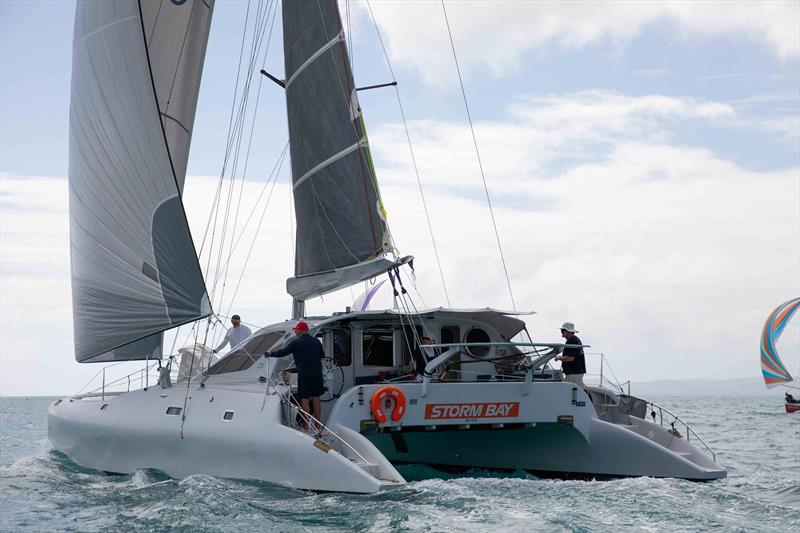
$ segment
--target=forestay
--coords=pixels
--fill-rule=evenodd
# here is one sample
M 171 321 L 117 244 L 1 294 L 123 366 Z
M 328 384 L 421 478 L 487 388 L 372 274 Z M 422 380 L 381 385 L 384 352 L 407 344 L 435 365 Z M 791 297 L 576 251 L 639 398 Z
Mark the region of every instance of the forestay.
M 78 362 L 141 359 L 160 354 L 161 331 L 205 317 L 212 311 L 181 201 L 194 114 L 214 0 L 78 1 L 76 10 L 70 116 L 70 159 L 69 168 L 71 257 L 75 350 Z
M 286 89 L 294 194 L 297 221 L 295 277 L 287 280 L 287 290 L 296 299 L 302 300 L 343 287 L 386 271 L 394 263 L 381 257 L 392 249 L 383 207 L 369 150 L 367 137 L 350 66 L 339 12 L 335 0 L 314 0 L 302 2 L 283 1 L 283 19 Z
M 778 306 L 769 316 L 762 331 L 760 343 L 760 359 L 762 371 L 766 386 L 770 388 L 793 381 L 793 379 L 778 355 L 776 347 L 776 342 L 793 316 L 800 308 L 800 298 L 794 298 Z

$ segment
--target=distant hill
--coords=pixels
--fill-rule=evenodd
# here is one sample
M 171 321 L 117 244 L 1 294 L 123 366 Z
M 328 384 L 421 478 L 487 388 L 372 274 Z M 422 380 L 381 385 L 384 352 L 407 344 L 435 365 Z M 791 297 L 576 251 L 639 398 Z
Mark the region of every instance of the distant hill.
M 723 396 L 727 395 L 746 396 L 782 396 L 788 390 L 782 386 L 771 389 L 766 388 L 762 378 L 757 377 L 740 378 L 715 380 L 705 379 L 687 379 L 683 380 L 669 379 L 644 382 L 635 382 L 631 384 L 631 394 L 635 396 L 663 395 Z

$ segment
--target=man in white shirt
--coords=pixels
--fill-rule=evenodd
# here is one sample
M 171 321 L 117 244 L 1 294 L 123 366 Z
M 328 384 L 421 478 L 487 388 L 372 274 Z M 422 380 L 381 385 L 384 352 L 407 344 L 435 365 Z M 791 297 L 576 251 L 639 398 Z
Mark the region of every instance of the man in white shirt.
M 226 346 L 229 342 L 232 349 L 252 334 L 251 329 L 241 323 L 240 315 L 236 314 L 231 317 L 232 328 L 229 328 L 222 342 L 213 352 L 216 353 Z

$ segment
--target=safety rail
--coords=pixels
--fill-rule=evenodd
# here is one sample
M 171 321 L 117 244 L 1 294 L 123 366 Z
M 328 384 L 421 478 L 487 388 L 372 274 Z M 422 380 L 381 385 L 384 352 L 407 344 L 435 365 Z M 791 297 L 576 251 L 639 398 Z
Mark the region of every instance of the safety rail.
M 296 407 L 296 412 L 304 421 L 307 428 L 315 428 L 315 437 L 320 441 L 323 435 L 334 437 L 357 456 L 364 464 L 369 464 L 369 461 L 365 458 L 351 445 L 345 440 L 312 415 L 303 410 L 302 407 L 293 402 L 290 396 L 283 391 L 279 385 L 288 386 L 284 383 L 275 382 L 271 379 L 267 381 L 267 394 L 272 390 L 270 384 L 275 388 L 273 394 L 280 396 L 282 404 L 287 407 Z M 287 422 L 290 427 L 297 429 L 296 421 L 287 416 Z
M 106 395 L 117 395 L 139 389 L 146 389 L 153 385 L 158 384 L 160 376 L 159 360 L 152 360 L 147 362 L 145 367 L 118 377 L 109 376 L 110 370 L 126 362 L 120 362 L 103 366 L 79 391 L 72 395 L 74 399 L 93 397 L 105 398 Z M 170 378 L 173 384 L 176 380 L 179 372 L 179 365 L 175 364 L 176 359 L 173 355 L 166 363 L 170 368 Z M 100 385 L 86 392 L 82 392 L 96 381 L 100 381 Z
M 457 354 L 461 352 L 461 348 L 484 347 L 501 347 L 534 348 L 534 354 L 526 353 L 521 355 L 527 355 L 530 360 L 529 368 L 532 370 L 543 366 L 562 351 L 566 346 L 587 348 L 591 345 L 582 345 L 558 343 L 536 343 L 532 342 L 528 343 L 508 342 L 473 342 L 469 343 L 461 343 L 431 344 L 426 346 L 437 349 L 445 348 L 446 350 L 427 364 L 425 368 L 425 374 L 429 375 L 436 369 Z M 537 348 L 546 348 L 550 350 L 540 354 Z
M 686 440 L 689 441 L 692 434 L 698 442 L 699 441 L 711 455 L 714 461 L 716 462 L 716 457 L 715 453 L 707 443 L 683 420 L 667 409 L 652 402 L 645 400 L 647 404 L 649 413 L 655 424 L 656 418 L 656 409 L 658 409 L 659 421 L 660 426 L 664 426 L 664 414 L 666 413 L 668 417 L 672 417 L 673 421 L 668 423 L 674 436 L 681 436 L 674 425 L 677 423 L 684 425 L 686 436 Z

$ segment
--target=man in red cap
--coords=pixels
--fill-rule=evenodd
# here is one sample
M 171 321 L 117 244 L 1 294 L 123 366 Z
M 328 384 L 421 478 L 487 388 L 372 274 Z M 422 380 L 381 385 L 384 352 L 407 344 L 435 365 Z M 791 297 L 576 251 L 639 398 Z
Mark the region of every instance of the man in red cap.
M 320 396 L 324 393 L 321 360 L 325 355 L 321 343 L 315 338 L 307 334 L 309 327 L 305 321 L 299 321 L 293 329 L 297 337 L 283 348 L 272 352 L 265 352 L 264 357 L 283 357 L 292 353 L 298 373 L 298 389 L 297 396 L 300 400 L 302 409 L 313 416 L 317 420 L 321 420 L 321 413 Z M 310 430 L 316 430 L 311 423 Z

